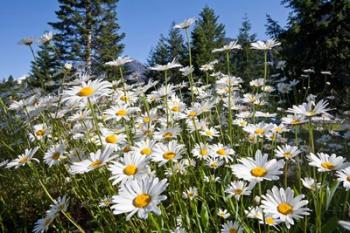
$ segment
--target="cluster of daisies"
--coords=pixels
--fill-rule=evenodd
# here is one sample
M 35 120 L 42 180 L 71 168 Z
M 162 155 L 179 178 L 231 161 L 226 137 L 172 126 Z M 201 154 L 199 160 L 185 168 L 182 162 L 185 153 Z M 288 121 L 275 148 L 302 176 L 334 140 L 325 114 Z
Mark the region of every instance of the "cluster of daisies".
M 300 180 L 307 191 L 318 191 L 328 185 L 317 179 L 317 175 L 306 172 L 300 168 L 315 167 L 319 173 L 332 173 L 346 190 L 350 190 L 350 166 L 344 157 L 326 151 L 315 153 L 314 134 L 315 126 L 329 123 L 337 120 L 331 115 L 327 100 L 316 101 L 316 96 L 309 95 L 306 102 L 287 109 L 271 109 L 269 96 L 274 92 L 287 93 L 296 88 L 298 81 L 286 83 L 279 81 L 274 82 L 261 78 L 249 81 L 250 93 L 242 88 L 243 80 L 233 75 L 215 72 L 216 60 L 202 66 L 200 70 L 216 80 L 212 82 L 206 80 L 194 82 L 191 67 L 183 67 L 174 60 L 167 64 L 149 68 L 161 72 L 179 68 L 184 76 L 189 77 L 190 86 L 186 82 L 176 85 L 171 84 L 171 76 L 164 82 L 150 81 L 146 84 L 127 84 L 121 76 L 119 81 L 108 81 L 81 74 L 65 84 L 57 95 L 42 96 L 38 91 L 28 98 L 13 102 L 8 108 L 13 111 L 27 123 L 27 138 L 31 146 L 15 159 L 1 163 L 2 167 L 17 169 L 25 165 L 36 166 L 42 162 L 49 167 L 62 166 L 73 176 L 79 176 L 98 171 L 106 171 L 109 175 L 109 181 L 116 191 L 114 196 L 106 196 L 100 200 L 100 207 L 108 207 L 115 215 L 126 214 L 127 221 L 136 214 L 138 218 L 147 219 L 150 213 L 163 216 L 160 206 L 174 201 L 170 192 L 180 192 L 183 198 L 190 201 L 209 199 L 211 195 L 219 195 L 222 201 L 234 200 L 238 208 L 242 202 L 253 204 L 243 209 L 244 217 L 221 207 L 216 214 L 225 221 L 221 228 L 222 232 L 243 232 L 246 227 L 273 226 L 276 230 L 290 227 L 313 211 L 306 196 L 292 188 L 296 178 Z M 190 174 L 189 170 L 203 171 L 204 176 L 192 176 L 193 180 L 203 178 L 204 183 L 213 183 L 223 188 L 223 194 L 209 193 L 202 197 L 196 182 L 182 190 L 168 190 L 170 181 Z M 44 217 L 35 223 L 34 232 L 45 232 L 59 213 L 68 211 L 68 198 L 64 197 L 55 201 Z M 280 44 L 275 41 L 252 43 L 252 49 L 267 51 Z M 132 60 L 126 56 L 105 64 L 120 68 Z M 212 52 L 226 52 L 242 48 L 234 41 L 223 47 Z M 176 26 L 186 30 L 196 20 L 190 19 Z M 173 232 L 186 232 L 186 226 L 179 224 Z M 305 129 L 309 130 L 309 143 L 301 133 Z M 243 219 L 255 219 L 251 226 Z M 228 182 L 222 178 L 230 177 Z

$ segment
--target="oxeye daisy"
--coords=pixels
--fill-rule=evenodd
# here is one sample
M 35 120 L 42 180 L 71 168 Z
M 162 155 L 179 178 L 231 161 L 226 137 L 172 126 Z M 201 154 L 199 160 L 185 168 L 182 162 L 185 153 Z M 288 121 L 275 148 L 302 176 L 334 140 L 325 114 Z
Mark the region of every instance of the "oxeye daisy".
M 12 168 L 13 167 L 17 168 L 21 166 L 23 166 L 29 163 L 33 160 L 34 161 L 39 162 L 39 160 L 33 157 L 39 148 L 40 147 L 36 147 L 32 149 L 25 149 L 25 152 L 17 157 L 17 158 L 13 160 L 8 163 L 7 163 L 6 167 L 8 168 Z
M 300 115 L 293 114 L 295 115 L 287 115 L 286 117 L 282 117 L 282 123 L 289 125 L 296 126 L 294 125 L 299 125 L 304 123 L 307 122 L 306 118 L 304 116 Z
M 139 218 L 147 219 L 149 211 L 159 215 L 162 213 L 158 206 L 160 202 L 166 199 L 166 195 L 161 195 L 165 190 L 168 185 L 166 179 L 159 181 L 159 179 L 153 176 L 143 176 L 142 178 L 127 182 L 122 185 L 117 195 L 112 197 L 112 204 L 111 208 L 114 214 L 116 215 L 125 213 L 129 213 L 126 218 L 128 221 L 136 212 Z
M 228 146 L 224 146 L 223 144 L 219 143 L 220 144 L 215 144 L 210 146 L 210 155 L 215 158 L 219 158 L 225 160 L 225 162 L 228 162 L 233 160 L 233 155 L 235 155 L 235 151 L 231 148 Z
M 182 193 L 183 198 L 191 200 L 195 199 L 198 195 L 198 188 L 194 187 L 191 187 L 189 188 Z
M 170 161 L 176 161 L 182 158 L 182 154 L 184 151 L 184 145 L 179 144 L 175 141 L 172 141 L 167 144 L 163 144 L 161 143 L 156 145 L 153 156 L 152 157 L 153 161 L 158 162 L 159 162 L 159 166 L 161 166 Z
M 340 225 L 345 229 L 350 231 L 350 221 L 339 220 L 338 222 L 339 224 Z
M 105 146 L 112 147 L 115 151 L 121 148 L 119 147 L 126 142 L 126 136 L 124 133 L 118 132 L 120 130 L 113 130 L 105 128 L 100 128 L 102 145 Z M 100 142 L 99 140 L 96 142 Z
M 234 222 L 234 223 L 231 221 L 229 221 L 225 223 L 222 226 L 221 233 L 242 233 L 243 231 L 243 229 L 238 222 Z
M 138 107 L 130 107 L 129 105 L 125 104 L 122 104 L 115 106 L 105 111 L 107 121 L 108 120 L 113 119 L 117 121 L 118 121 L 122 119 L 127 120 L 129 120 L 131 115 L 134 114 L 140 110 Z
M 79 174 L 86 173 L 104 166 L 110 161 L 116 157 L 118 155 L 112 155 L 114 149 L 110 147 L 107 147 L 102 150 L 103 151 L 99 150 L 94 153 L 90 153 L 90 154 L 89 158 L 78 162 L 74 162 L 71 166 L 71 173 L 74 174 Z
M 156 140 L 161 141 L 165 140 L 166 141 L 172 140 L 173 139 L 177 137 L 177 136 L 180 132 L 180 128 L 176 126 L 176 127 L 171 128 L 167 128 L 159 130 L 156 134 L 155 136 Z
M 232 181 L 229 186 L 225 189 L 225 193 L 228 193 L 229 197 L 235 197 L 236 200 L 239 200 L 241 196 L 245 195 L 249 196 L 251 192 L 255 185 L 255 183 L 252 183 L 248 185 L 246 182 L 242 181 Z
M 32 231 L 34 233 L 41 233 L 47 231 L 50 225 L 53 221 L 55 218 L 55 216 L 53 215 L 47 215 L 43 218 L 39 219 L 34 223 L 34 227 Z
M 302 194 L 294 197 L 294 191 L 290 188 L 284 189 L 282 188 L 278 189 L 275 185 L 272 189 L 267 191 L 267 194 L 262 196 L 263 200 L 262 201 L 262 208 L 266 216 L 270 216 L 274 218 L 278 219 L 286 224 L 287 228 L 289 229 L 291 225 L 294 225 L 294 219 L 301 219 L 303 215 L 309 215 L 309 209 L 305 207 L 308 203 L 308 201 L 303 199 L 305 196 Z
M 259 137 L 263 137 L 267 134 L 273 130 L 273 126 L 272 124 L 268 124 L 261 122 L 257 124 L 249 124 L 242 129 L 247 132 L 251 135 L 253 135 Z
M 281 158 L 285 158 L 287 160 L 293 160 L 294 157 L 301 153 L 301 151 L 297 148 L 299 147 L 287 145 L 282 145 L 284 146 L 278 146 L 276 150 L 275 148 L 275 156 Z
M 112 163 L 108 168 L 109 171 L 111 171 L 112 175 L 110 179 L 113 180 L 113 185 L 114 185 L 121 182 L 122 183 L 135 179 L 135 178 L 144 176 L 148 171 L 147 166 L 148 158 L 143 156 L 140 156 L 138 153 L 134 152 L 130 152 L 123 155 L 125 156 L 116 162 L 112 162 Z
M 207 137 L 211 139 L 213 139 L 215 137 L 219 137 L 219 132 L 214 128 L 212 127 L 208 128 L 210 127 L 206 127 L 204 128 L 200 131 L 200 135 Z
M 302 183 L 304 187 L 312 191 L 315 191 L 321 187 L 321 183 L 316 183 L 316 182 L 313 178 L 309 177 L 304 177 L 306 178 L 301 178 Z
M 206 160 L 206 165 L 210 168 L 215 170 L 220 167 L 224 164 L 224 160 L 221 159 L 216 157 L 217 158 L 208 157 Z
M 202 143 L 198 144 L 196 144 L 194 148 L 193 148 L 191 152 L 192 152 L 193 156 L 199 159 L 204 159 L 208 158 L 210 151 L 209 146 L 206 145 Z
M 324 114 L 329 116 L 328 111 L 332 110 L 329 108 L 327 108 L 328 104 L 329 103 L 324 100 L 321 100 L 317 103 L 313 102 L 315 101 L 310 101 L 306 103 L 302 103 L 301 105 L 295 106 L 295 105 L 291 108 L 290 108 L 286 111 L 294 114 L 298 114 L 307 117 L 313 117 L 318 116 Z
M 48 126 L 47 128 L 46 124 L 36 124 L 38 125 L 34 125 L 33 133 L 30 133 L 29 136 L 31 141 L 40 140 L 47 136 L 49 134 L 48 130 Z
M 59 164 L 61 160 L 66 158 L 64 155 L 64 145 L 62 144 L 58 144 L 60 145 L 53 146 L 45 153 L 44 158 L 44 162 L 50 167 L 54 165 L 55 165 Z
M 321 152 L 316 154 L 316 155 L 312 153 L 308 156 L 309 164 L 310 166 L 317 167 L 319 172 L 326 172 L 334 170 L 339 170 L 346 166 L 347 164 L 345 163 L 346 159 L 341 156 L 336 156 L 336 154 L 332 154 L 330 155 Z
M 281 43 L 275 40 L 271 39 L 268 40 L 264 42 L 265 41 L 259 41 L 252 43 L 251 42 L 251 47 L 252 49 L 261 50 L 270 50 L 274 47 L 279 46 Z
M 230 217 L 230 213 L 227 213 L 229 212 L 225 209 L 221 209 L 221 208 L 217 211 L 217 214 L 220 218 L 225 219 L 226 219 Z
M 177 29 L 188 29 L 194 22 L 195 24 L 196 18 L 189 18 L 180 23 L 175 25 L 174 28 Z
M 282 169 L 284 165 L 284 161 L 282 160 L 277 161 L 276 159 L 268 160 L 268 155 L 266 154 L 263 155 L 260 150 L 257 150 L 255 154 L 255 159 L 251 158 L 244 158 L 237 160 L 242 164 L 236 164 L 231 166 L 231 168 L 236 177 L 246 180 L 250 182 L 260 182 L 264 180 L 277 180 L 280 178 L 277 176 L 283 173 L 280 169 Z
M 62 100 L 67 102 L 69 104 L 87 104 L 89 99 L 92 102 L 96 102 L 96 100 L 103 96 L 105 96 L 109 95 L 110 91 L 111 85 L 112 84 L 107 81 L 95 80 L 93 81 L 90 80 L 86 82 L 84 81 L 79 85 L 72 87 L 69 89 L 64 91 Z
M 145 156 L 145 157 L 149 156 L 153 156 L 152 155 L 154 151 L 154 148 L 156 144 L 156 142 L 152 140 L 147 139 L 143 141 L 136 142 L 134 147 L 132 149 L 141 156 Z
M 336 174 L 338 178 L 337 180 L 340 182 L 343 182 L 343 187 L 348 191 L 350 188 L 350 167 L 348 167 L 339 171 L 337 171 L 337 174 Z

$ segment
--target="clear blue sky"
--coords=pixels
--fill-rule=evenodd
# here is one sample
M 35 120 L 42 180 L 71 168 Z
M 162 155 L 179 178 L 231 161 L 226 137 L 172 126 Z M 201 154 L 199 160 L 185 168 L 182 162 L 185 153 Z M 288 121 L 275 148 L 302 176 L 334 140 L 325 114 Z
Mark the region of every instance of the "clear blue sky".
M 266 39 L 265 31 L 266 15 L 268 13 L 282 25 L 285 25 L 289 10 L 280 5 L 280 0 L 120 0 L 118 7 L 119 23 L 121 27 L 121 31 L 126 33 L 126 37 L 123 42 L 126 46 L 124 54 L 130 56 L 143 62 L 146 60 L 150 50 L 156 43 L 161 33 L 166 34 L 172 21 L 180 22 L 187 18 L 197 16 L 203 7 L 207 5 L 215 10 L 216 14 L 220 16 L 219 21 L 225 24 L 227 37 L 234 37 L 237 33 L 242 21 L 242 18 L 246 13 L 252 24 L 252 31 L 257 33 L 259 39 Z M 32 57 L 29 50 L 25 47 L 17 44 L 21 38 L 31 36 L 38 37 L 46 30 L 50 30 L 47 22 L 56 20 L 54 11 L 58 9 L 58 4 L 56 0 L 1 0 L 0 17 L 0 28 L 1 32 L 0 41 L 0 80 L 5 77 L 11 74 L 16 78 L 29 72 Z

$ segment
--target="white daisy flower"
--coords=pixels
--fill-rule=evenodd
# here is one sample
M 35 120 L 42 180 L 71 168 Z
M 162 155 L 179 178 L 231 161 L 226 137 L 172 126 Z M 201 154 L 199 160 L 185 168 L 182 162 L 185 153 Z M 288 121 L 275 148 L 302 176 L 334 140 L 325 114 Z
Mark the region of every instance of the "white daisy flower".
M 43 218 L 39 219 L 34 223 L 34 227 L 32 231 L 34 233 L 39 233 L 46 232 L 51 224 L 55 218 L 55 216 L 53 215 L 47 215 Z
M 90 158 L 78 162 L 74 162 L 71 166 L 71 173 L 74 174 L 80 174 L 92 171 L 106 165 L 109 161 L 113 160 L 118 155 L 112 155 L 114 149 L 110 147 L 107 147 L 102 150 L 103 151 L 99 150 L 95 153 L 90 153 Z
M 282 160 L 277 161 L 276 159 L 268 160 L 268 155 L 266 154 L 263 155 L 260 150 L 257 150 L 255 154 L 255 159 L 251 158 L 244 158 L 237 160 L 242 164 L 236 164 L 231 166 L 231 168 L 236 177 L 246 180 L 250 182 L 260 182 L 264 180 L 277 180 L 280 178 L 277 176 L 283 173 L 280 169 L 282 169 L 284 165 L 284 161 Z
M 125 213 L 129 213 L 126 218 L 128 221 L 136 212 L 139 218 L 147 219 L 149 211 L 159 215 L 162 213 L 158 206 L 160 202 L 166 200 L 166 196 L 160 194 L 165 191 L 165 190 L 168 185 L 166 179 L 159 181 L 159 179 L 153 176 L 144 176 L 140 179 L 138 179 L 122 184 L 122 185 L 117 195 L 112 197 L 112 203 L 111 209 L 113 210 L 113 214 L 117 215 Z
M 133 61 L 134 60 L 128 57 L 129 56 L 125 56 L 123 57 L 119 57 L 116 59 L 105 63 L 106 66 L 110 66 L 117 67 L 121 66 L 127 63 L 129 63 Z
M 329 115 L 328 112 L 329 111 L 332 109 L 328 108 L 327 109 L 328 103 L 328 102 L 324 100 L 321 100 L 317 103 L 313 102 L 315 101 L 310 101 L 306 103 L 302 103 L 301 105 L 295 106 L 295 105 L 291 108 L 290 108 L 286 111 L 294 114 L 298 114 L 307 117 L 313 117 L 321 115 Z
M 112 163 L 108 168 L 109 171 L 111 171 L 112 175 L 110 179 L 113 180 L 113 185 L 116 185 L 118 183 L 124 183 L 124 182 L 132 180 L 136 178 L 141 177 L 147 174 L 148 170 L 147 166 L 148 158 L 144 156 L 140 156 L 138 153 L 134 152 L 130 152 L 125 154 L 122 158 L 117 161 Z
M 227 213 L 229 212 L 225 209 L 221 209 L 221 208 L 217 211 L 217 214 L 220 218 L 225 219 L 226 219 L 230 217 L 230 213 Z
M 196 144 L 194 148 L 193 148 L 191 152 L 192 152 L 193 156 L 199 159 L 204 159 L 208 158 L 210 150 L 208 145 L 201 143 L 200 144 Z
M 53 146 L 45 153 L 44 158 L 44 162 L 50 167 L 54 165 L 56 165 L 60 163 L 61 161 L 62 160 L 66 158 L 66 156 L 64 156 L 64 145 L 62 144 L 57 145 Z
M 48 128 L 46 124 L 38 124 L 33 126 L 34 130 L 33 128 L 33 133 L 30 133 L 29 136 L 31 141 L 40 140 L 47 136 L 49 132 L 48 133 Z
M 228 162 L 233 160 L 233 156 L 235 155 L 235 151 L 231 148 L 228 146 L 224 146 L 223 144 L 219 143 L 210 146 L 210 155 L 214 158 L 219 158 L 225 160 L 225 162 Z
M 210 168 L 215 170 L 220 167 L 224 164 L 224 160 L 221 159 L 217 157 L 213 158 L 212 157 L 208 157 L 206 160 L 206 165 Z
M 299 125 L 304 123 L 307 122 L 306 118 L 304 116 L 300 115 L 293 114 L 295 115 L 287 115 L 286 117 L 282 117 L 282 119 L 281 119 L 283 124 L 292 125 Z
M 135 146 L 132 147 L 132 150 L 139 154 L 141 156 L 152 156 L 156 143 L 156 142 L 152 140 L 146 139 L 147 140 L 137 142 L 136 141 Z
M 225 193 L 228 193 L 229 197 L 235 197 L 236 200 L 239 200 L 241 196 L 245 196 L 244 195 L 248 196 L 251 194 L 251 190 L 254 188 L 255 184 L 256 183 L 250 183 L 249 186 L 246 182 L 242 181 L 232 181 L 229 186 L 225 189 Z
M 17 158 L 13 160 L 8 163 L 7 163 L 6 167 L 9 168 L 15 167 L 16 168 L 20 167 L 25 165 L 33 160 L 34 161 L 39 162 L 39 160 L 33 157 L 39 148 L 40 147 L 36 147 L 32 149 L 25 149 L 25 152 L 17 157 Z
M 189 188 L 182 193 L 183 198 L 191 200 L 195 199 L 198 195 L 198 188 L 194 187 L 191 187 Z
M 149 67 L 148 69 L 156 71 L 165 71 L 171 69 L 182 67 L 182 65 L 176 62 L 175 58 L 171 61 L 173 62 L 170 62 L 164 65 L 160 65 L 158 64 L 153 67 Z
M 261 122 L 257 124 L 249 124 L 242 129 L 247 132 L 251 135 L 253 135 L 259 137 L 263 137 L 267 134 L 272 131 L 274 127 L 273 126 L 272 124 L 267 124 L 263 122 Z
M 175 25 L 174 28 L 177 29 L 186 29 L 190 27 L 194 22 L 195 24 L 196 18 L 192 17 L 193 18 L 189 18 L 180 23 Z
M 302 183 L 304 187 L 312 191 L 315 191 L 321 187 L 321 183 L 316 183 L 316 182 L 313 178 L 309 177 L 304 177 L 306 178 L 301 178 Z
M 130 115 L 131 116 L 140 110 L 138 107 L 130 107 L 129 105 L 125 104 L 119 104 L 119 105 L 111 107 L 109 110 L 108 108 L 105 112 L 107 121 L 108 120 L 113 119 L 117 121 L 120 121 L 121 119 L 128 120 L 130 119 Z
M 126 135 L 123 133 L 117 131 L 119 130 L 113 130 L 105 128 L 100 128 L 102 145 L 106 147 L 108 147 L 107 146 L 112 148 L 116 151 L 120 149 L 121 145 L 123 145 L 126 141 Z M 98 139 L 100 138 L 96 137 L 97 142 L 100 143 L 100 142 Z
M 294 157 L 301 153 L 301 151 L 297 148 L 299 147 L 287 145 L 282 145 L 284 146 L 278 146 L 276 150 L 275 148 L 275 156 L 281 158 L 285 158 L 287 160 L 293 160 Z
M 340 225 L 345 229 L 350 231 L 350 221 L 339 220 L 338 222 L 339 224 Z
M 233 223 L 232 221 L 229 221 L 225 223 L 222 226 L 221 233 L 243 233 L 243 229 L 237 221 Z
M 87 104 L 89 100 L 94 103 L 98 99 L 103 96 L 108 96 L 110 92 L 111 85 L 112 84 L 107 81 L 95 80 L 92 81 L 90 80 L 86 82 L 84 81 L 79 85 L 70 88 L 70 89 L 63 91 L 63 98 L 62 100 L 67 102 L 69 104 Z
M 154 153 L 152 157 L 152 161 L 159 162 L 159 166 L 161 166 L 170 161 L 176 161 L 182 158 L 182 154 L 184 151 L 184 145 L 179 144 L 175 141 L 171 141 L 167 144 L 160 143 L 155 146 L 155 148 Z
M 310 166 L 317 167 L 319 172 L 326 172 L 334 170 L 339 170 L 346 166 L 347 164 L 345 163 L 346 159 L 341 156 L 336 157 L 336 154 L 331 154 L 331 156 L 325 153 L 321 152 L 316 154 L 316 155 L 312 153 L 308 156 L 309 164 Z
M 267 191 L 267 194 L 262 196 L 263 200 L 262 201 L 262 208 L 265 214 L 274 218 L 278 219 L 286 224 L 287 228 L 290 229 L 290 225 L 294 225 L 294 219 L 301 219 L 303 215 L 309 215 L 309 209 L 305 207 L 308 203 L 308 201 L 303 199 L 305 196 L 302 194 L 294 197 L 294 191 L 290 188 L 284 189 L 282 188 L 278 189 L 275 185 L 272 189 Z
M 348 191 L 350 188 L 350 167 L 346 167 L 346 168 L 336 172 L 338 173 L 336 174 L 338 178 L 337 180 L 340 182 L 343 182 L 343 187 Z
M 281 43 L 277 41 L 274 40 L 274 39 L 270 39 L 265 42 L 263 41 L 259 41 L 252 43 L 251 42 L 251 47 L 252 49 L 261 50 L 270 50 L 274 47 L 279 46 Z
M 212 53 L 214 53 L 228 51 L 236 49 L 238 49 L 238 50 L 242 48 L 242 46 L 238 44 L 238 41 L 232 41 L 228 44 L 223 46 L 223 47 L 215 49 L 212 50 Z

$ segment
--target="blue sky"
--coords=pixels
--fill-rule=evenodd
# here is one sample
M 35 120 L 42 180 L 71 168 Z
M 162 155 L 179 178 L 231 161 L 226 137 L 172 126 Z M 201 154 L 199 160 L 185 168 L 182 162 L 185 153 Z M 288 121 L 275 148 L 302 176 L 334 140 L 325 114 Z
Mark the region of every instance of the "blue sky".
M 124 53 L 142 62 L 146 61 L 150 50 L 157 42 L 161 33 L 166 34 L 172 21 L 180 22 L 187 18 L 197 16 L 205 5 L 207 5 L 215 10 L 216 14 L 220 16 L 219 21 L 225 25 L 226 33 L 227 37 L 233 37 L 237 34 L 243 17 L 246 13 L 252 24 L 252 31 L 257 33 L 259 39 L 266 39 L 265 31 L 266 15 L 268 13 L 282 25 L 285 25 L 289 10 L 280 5 L 280 0 L 120 0 L 118 7 L 119 23 L 121 27 L 121 31 L 126 33 L 126 37 L 123 42 L 126 46 Z M 21 38 L 30 36 L 34 37 L 38 37 L 45 31 L 50 29 L 47 22 L 56 20 L 54 11 L 58 9 L 58 4 L 56 0 L 5 0 L 1 2 L 0 15 L 0 28 L 1 32 L 0 41 L 0 80 L 11 74 L 16 78 L 28 73 L 30 69 L 30 62 L 32 58 L 30 51 L 25 47 L 17 44 Z

